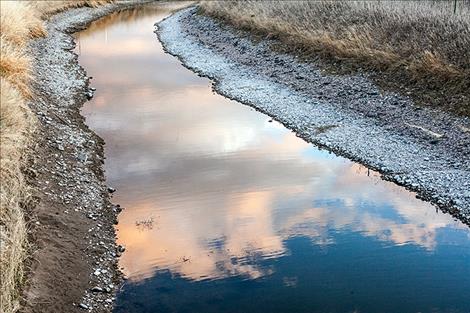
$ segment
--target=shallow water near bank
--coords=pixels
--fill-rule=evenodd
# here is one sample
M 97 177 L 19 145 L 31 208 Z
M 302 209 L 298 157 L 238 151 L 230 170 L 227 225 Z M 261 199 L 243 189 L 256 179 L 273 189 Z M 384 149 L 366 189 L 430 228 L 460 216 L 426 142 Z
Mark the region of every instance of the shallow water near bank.
M 470 312 L 470 232 L 468 227 L 415 198 L 413 194 L 393 184 L 382 181 L 378 175 L 357 164 L 316 148 L 268 117 L 246 106 L 213 93 L 210 81 L 200 77 L 183 67 L 177 59 L 165 53 L 153 32 L 153 24 L 171 13 L 172 5 L 153 5 L 112 15 L 94 23 L 77 37 L 80 62 L 93 78 L 91 85 L 97 88 L 94 99 L 86 104 L 82 112 L 87 122 L 106 142 L 106 173 L 109 185 L 118 188 L 112 200 L 124 207 L 117 227 L 118 243 L 127 247 L 120 262 L 127 279 L 117 296 L 116 312 Z

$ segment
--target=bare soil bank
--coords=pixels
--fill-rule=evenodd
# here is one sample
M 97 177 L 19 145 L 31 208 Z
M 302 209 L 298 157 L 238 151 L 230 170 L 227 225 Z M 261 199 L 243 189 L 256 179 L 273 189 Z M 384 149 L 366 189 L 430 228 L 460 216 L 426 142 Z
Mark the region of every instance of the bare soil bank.
M 113 225 L 117 222 L 116 217 L 121 208 L 110 203 L 110 190 L 105 184 L 103 169 L 104 158 L 103 149 L 104 142 L 86 126 L 79 109 L 92 93 L 85 70 L 78 63 L 77 56 L 73 51 L 75 44 L 71 34 L 85 28 L 90 22 L 113 12 L 133 6 L 144 1 L 133 1 L 125 3 L 108 5 L 97 8 L 86 8 L 72 9 L 54 16 L 47 24 L 48 37 L 35 40 L 30 46 L 31 54 L 35 56 L 35 68 L 34 101 L 28 104 L 37 115 L 40 123 L 33 153 L 36 157 L 27 171 L 30 181 L 36 190 L 36 205 L 28 214 L 30 229 L 31 254 L 28 264 L 28 274 L 24 289 L 23 312 L 81 312 L 91 309 L 95 312 L 111 312 L 114 294 L 120 280 L 117 259 L 123 249 L 116 246 Z
M 295 55 L 279 53 L 276 47 L 278 41 L 271 39 L 261 39 L 246 31 L 236 29 L 213 18 L 199 14 L 196 7 L 178 12 L 160 23 L 157 33 L 167 51 L 180 58 L 185 66 L 215 81 L 214 87 L 221 94 L 251 106 L 271 116 L 306 140 L 365 165 L 382 173 L 384 179 L 395 182 L 417 192 L 417 197 L 430 201 L 440 208 L 470 225 L 470 120 L 466 117 L 457 117 L 448 113 L 416 106 L 409 97 L 381 90 L 369 79 L 366 73 L 355 75 L 333 75 L 322 67 L 321 63 L 307 63 Z

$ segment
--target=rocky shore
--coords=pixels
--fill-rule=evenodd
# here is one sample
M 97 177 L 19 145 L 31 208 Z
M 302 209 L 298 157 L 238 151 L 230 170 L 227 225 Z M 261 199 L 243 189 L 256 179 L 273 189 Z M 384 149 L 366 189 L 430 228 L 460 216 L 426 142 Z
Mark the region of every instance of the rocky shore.
M 92 84 L 84 69 L 79 66 L 72 34 L 83 29 L 91 22 L 113 12 L 134 6 L 144 1 L 130 1 L 95 8 L 86 7 L 68 10 L 52 17 L 47 23 L 47 37 L 36 40 L 30 46 L 31 54 L 35 57 L 34 68 L 35 83 L 33 87 L 34 95 L 29 105 L 37 115 L 40 123 L 37 132 L 37 140 L 32 148 L 34 159 L 27 172 L 35 193 L 36 205 L 28 215 L 30 230 L 31 255 L 28 261 L 27 278 L 23 291 L 23 312 L 111 312 L 115 293 L 121 279 L 117 264 L 117 259 L 125 248 L 116 246 L 114 226 L 117 222 L 117 215 L 123 208 L 110 202 L 110 195 L 114 190 L 106 185 L 103 169 L 104 157 L 103 148 L 104 142 L 87 127 L 79 109 L 93 94 Z
M 470 120 L 445 113 L 417 107 L 405 96 L 380 90 L 367 79 L 367 74 L 352 76 L 339 76 L 326 73 L 321 64 L 305 63 L 295 56 L 283 54 L 271 49 L 271 39 L 260 40 L 246 32 L 234 29 L 211 18 L 198 14 L 196 7 L 174 14 L 159 24 L 158 36 L 169 53 L 178 56 L 187 67 L 214 80 L 216 91 L 268 114 L 309 142 L 361 163 L 382 173 L 383 177 L 416 192 L 417 196 L 433 203 L 442 210 L 470 225 Z M 78 8 L 55 14 L 47 24 L 48 36 L 30 44 L 31 54 L 35 56 L 33 99 L 29 104 L 39 119 L 37 140 L 32 147 L 34 158 L 27 173 L 35 192 L 36 205 L 28 214 L 30 228 L 31 256 L 28 261 L 28 276 L 23 292 L 23 312 L 111 312 L 115 293 L 122 278 L 116 264 L 125 247 L 116 246 L 114 226 L 117 222 L 117 215 L 123 208 L 111 202 L 112 187 L 105 184 L 103 140 L 87 127 L 79 109 L 93 94 L 92 81 L 78 62 L 73 33 L 82 30 L 91 22 L 111 13 L 134 6 L 147 1 L 128 1 L 94 8 Z
M 273 47 L 275 39 L 259 38 L 199 13 L 196 6 L 176 13 L 160 23 L 157 34 L 168 52 L 178 57 L 185 66 L 213 80 L 215 90 L 225 96 L 251 106 L 269 115 L 297 133 L 300 137 L 321 147 L 347 157 L 381 173 L 384 179 L 392 181 L 417 193 L 417 197 L 431 202 L 444 211 L 470 225 L 470 119 L 463 117 L 457 117 L 445 112 L 415 106 L 408 96 L 381 90 L 367 78 L 367 73 L 356 75 L 333 75 L 324 70 L 321 63 L 306 63 L 298 56 L 279 53 Z

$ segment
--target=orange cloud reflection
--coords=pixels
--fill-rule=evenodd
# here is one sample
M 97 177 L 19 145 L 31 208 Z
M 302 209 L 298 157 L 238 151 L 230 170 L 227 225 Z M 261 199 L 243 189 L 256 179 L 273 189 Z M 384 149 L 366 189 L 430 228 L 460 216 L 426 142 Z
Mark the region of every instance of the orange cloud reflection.
M 154 275 L 159 270 L 166 270 L 192 280 L 216 279 L 240 274 L 254 279 L 269 274 L 275 269 L 259 266 L 258 259 L 282 257 L 290 254 L 285 243 L 290 237 L 301 236 L 310 238 L 313 244 L 324 246 L 335 244 L 335 239 L 329 230 L 359 233 L 391 245 L 413 244 L 432 252 L 439 244 L 437 233 L 444 228 L 461 229 L 470 236 L 467 228 L 446 215 L 436 214 L 431 206 L 414 198 L 412 194 L 390 183 L 381 181 L 377 174 L 368 175 L 363 167 L 319 151 L 276 123 L 269 123 L 267 117 L 212 93 L 208 81 L 183 68 L 177 60 L 165 54 L 148 28 L 170 11 L 157 6 L 153 9 L 116 14 L 98 22 L 80 36 L 81 62 L 94 77 L 93 83 L 97 88 L 96 96 L 83 110 L 89 125 L 106 140 L 106 171 L 109 182 L 119 188 L 113 199 L 127 207 L 119 216 L 118 241 L 127 248 L 120 262 L 127 276 L 135 281 Z M 286 278 L 286 284 L 295 284 L 294 280 Z

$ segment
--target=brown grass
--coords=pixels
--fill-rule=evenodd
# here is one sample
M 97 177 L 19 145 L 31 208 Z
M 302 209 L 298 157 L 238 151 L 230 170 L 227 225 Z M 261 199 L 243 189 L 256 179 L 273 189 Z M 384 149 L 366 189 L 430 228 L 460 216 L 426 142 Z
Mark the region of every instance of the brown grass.
M 34 7 L 32 3 L 25 1 L 1 1 L 1 33 L 5 40 L 6 40 L 17 46 L 24 47 L 30 38 L 45 36 L 45 29 L 39 13 Z
M 35 118 L 24 102 L 24 97 L 18 89 L 1 77 L 1 118 L 0 122 L 1 144 L 0 158 L 1 162 L 0 177 L 1 183 L 0 234 L 1 250 L 0 248 L 1 306 L 1 312 L 14 312 L 18 307 L 17 296 L 18 298 L 17 284 L 22 281 L 23 275 L 22 264 L 26 254 L 26 246 L 27 232 L 23 209 L 23 205 L 29 198 L 28 188 L 22 173 L 22 167 L 24 163 L 23 153 L 25 153 L 35 125 Z
M 30 147 L 35 138 L 36 118 L 26 103 L 31 100 L 32 94 L 30 88 L 31 80 L 35 78 L 32 74 L 32 61 L 27 52 L 27 45 L 31 39 L 46 35 L 44 21 L 50 14 L 67 8 L 87 5 L 96 6 L 111 2 L 110 0 L 94 1 L 9 1 L 1 0 L 0 5 L 1 28 L 0 45 L 0 80 L 1 94 L 0 117 L 0 179 L 1 183 L 0 214 L 0 312 L 5 313 L 15 312 L 19 308 L 20 286 L 23 280 L 23 263 L 27 255 L 27 227 L 24 210 L 29 200 L 31 194 L 23 173 L 27 160 L 31 155 Z
M 31 64 L 30 57 L 25 52 L 24 48 L 13 44 L 6 40 L 2 35 L 0 39 L 1 44 L 0 49 L 1 56 L 0 57 L 0 74 L 2 78 L 8 81 L 19 89 L 23 95 L 29 97 L 30 95 L 30 91 L 28 85 L 31 78 Z
M 365 68 L 380 72 L 379 76 L 384 74 L 396 84 L 426 90 L 437 95 L 441 94 L 438 100 L 443 108 L 459 114 L 470 115 L 470 0 L 458 0 L 457 13 L 453 13 L 453 1 L 435 1 L 429 0 L 411 1 L 249 1 L 205 1 L 201 4 L 202 12 L 224 20 L 240 28 L 247 29 L 261 35 L 279 39 L 286 50 L 308 57 L 319 57 L 356 68 Z M 449 96 L 459 105 L 451 108 L 446 107 Z
M 60 0 L 62 1 L 50 0 L 46 0 L 44 1 L 30 1 L 33 5 L 36 11 L 44 18 L 46 18 L 51 15 L 70 8 L 87 6 L 92 7 L 96 7 L 110 3 L 114 2 L 114 0 L 82 0 L 68 1 Z

